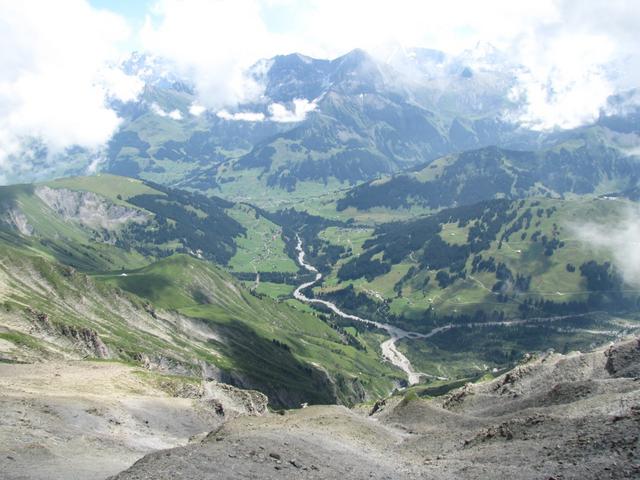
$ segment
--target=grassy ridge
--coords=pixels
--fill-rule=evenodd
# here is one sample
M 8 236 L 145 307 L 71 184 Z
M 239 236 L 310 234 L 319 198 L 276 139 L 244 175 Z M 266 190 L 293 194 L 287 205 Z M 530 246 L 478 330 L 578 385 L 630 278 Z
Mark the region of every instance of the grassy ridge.
M 228 267 L 238 272 L 252 273 L 256 271 L 295 274 L 299 267 L 287 256 L 279 227 L 252 207 L 165 189 L 141 181 L 109 175 L 60 179 L 46 184 L 64 205 L 49 205 L 36 191 L 39 186 L 2 187 L 4 214 L 0 238 L 0 253 L 3 258 L 0 292 L 15 321 L 0 324 L 4 341 L 12 345 L 9 357 L 29 359 L 65 355 L 98 355 L 94 347 L 78 337 L 97 335 L 106 346 L 110 356 L 128 361 L 147 361 L 197 373 L 202 362 L 212 366 L 226 381 L 262 390 L 271 396 L 275 404 L 352 402 L 387 393 L 402 375 L 381 361 L 376 343 L 361 343 L 358 349 L 316 314 L 296 303 L 274 301 L 269 296 L 287 295 L 293 287 L 264 282 L 254 295 L 228 273 L 206 260 L 207 250 L 198 251 L 187 242 L 192 235 L 195 242 L 203 227 L 215 229 L 230 223 L 240 226 L 223 247 L 233 244 Z M 148 224 L 125 224 L 106 229 L 85 222 L 73 209 L 79 209 L 90 220 L 116 207 L 118 213 L 146 215 Z M 38 315 L 50 322 L 48 326 L 38 325 Z M 89 193 L 98 197 L 79 197 L 72 192 Z M 191 249 L 191 254 L 164 255 Z M 208 248 L 220 250 L 215 243 Z

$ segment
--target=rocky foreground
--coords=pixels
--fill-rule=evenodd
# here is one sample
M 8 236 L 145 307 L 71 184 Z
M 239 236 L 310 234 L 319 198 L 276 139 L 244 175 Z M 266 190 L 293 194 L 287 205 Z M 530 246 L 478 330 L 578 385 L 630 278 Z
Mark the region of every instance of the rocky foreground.
M 184 445 L 203 433 L 219 427 L 223 422 L 238 415 L 258 415 L 266 412 L 267 397 L 258 392 L 238 389 L 227 385 L 162 374 L 116 362 L 58 361 L 30 364 L 0 364 L 0 480 L 34 479 L 51 480 L 102 480 L 125 469 L 149 452 Z
M 640 478 L 640 340 L 635 339 L 586 354 L 578 353 L 567 355 L 550 354 L 534 358 L 490 382 L 468 385 L 444 397 L 429 400 L 393 398 L 377 404 L 373 410 L 366 413 L 335 407 L 321 406 L 256 418 L 240 417 L 224 424 L 201 441 L 179 448 L 150 454 L 114 478 L 118 480 L 187 478 L 191 479 L 292 478 L 325 479 L 335 478 L 346 479 L 488 479 L 507 478 L 530 479 L 569 479 Z
M 640 339 L 633 339 L 588 353 L 546 354 L 533 358 L 492 381 L 467 385 L 441 398 L 421 399 L 410 395 L 377 402 L 373 408 L 349 409 L 337 406 L 316 406 L 282 413 L 266 413 L 260 394 L 226 390 L 223 385 L 193 386 L 149 379 L 122 366 L 107 365 L 113 371 L 108 376 L 95 364 L 97 383 L 85 382 L 84 394 L 65 392 L 75 380 L 61 369 L 56 370 L 64 381 L 54 380 L 62 388 L 54 392 L 54 383 L 35 385 L 43 373 L 32 366 L 0 366 L 2 412 L 0 470 L 6 479 L 49 478 L 104 478 L 139 459 L 128 469 L 110 478 L 114 480 L 171 479 L 484 479 L 597 479 L 640 478 Z M 24 369 L 11 383 L 4 380 L 10 368 Z M 197 432 L 208 429 L 210 433 L 198 436 Z M 160 450 L 171 445 L 183 446 Z

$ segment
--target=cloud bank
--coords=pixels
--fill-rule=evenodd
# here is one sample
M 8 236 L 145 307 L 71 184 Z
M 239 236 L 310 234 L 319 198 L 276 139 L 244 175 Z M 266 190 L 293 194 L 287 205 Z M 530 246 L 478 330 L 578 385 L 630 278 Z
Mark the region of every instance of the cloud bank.
M 270 119 L 273 121 L 283 123 L 299 122 L 304 120 L 309 112 L 313 111 L 317 108 L 317 104 L 314 102 L 310 102 L 306 99 L 293 99 L 293 109 L 289 110 L 286 106 L 279 103 L 274 103 L 269 105 Z
M 524 107 L 517 119 L 526 126 L 542 130 L 554 128 L 573 128 L 596 120 L 603 111 L 609 113 L 608 97 L 632 88 L 637 88 L 640 80 L 640 57 L 635 47 L 640 39 L 640 33 L 636 26 L 640 20 L 640 2 L 613 0 L 590 0 L 583 2 L 574 2 L 567 0 L 552 1 L 547 15 L 533 21 L 528 28 L 514 38 L 508 50 L 512 58 L 523 66 L 512 94 L 524 102 Z M 629 98 L 631 102 L 637 105 L 637 98 Z
M 592 246 L 607 251 L 612 257 L 616 267 L 622 274 L 627 283 L 640 289 L 640 207 L 630 206 L 621 219 L 614 226 L 591 223 L 572 227 L 579 239 Z
M 74 145 L 96 150 L 109 139 L 120 123 L 118 116 L 107 104 L 112 99 L 126 101 L 135 98 L 143 87 L 140 81 L 123 73 L 112 65 L 118 57 L 117 45 L 131 34 L 124 19 L 109 12 L 95 9 L 83 0 L 68 0 L 64 2 L 39 2 L 28 0 L 18 2 L 2 0 L 0 4 L 0 37 L 4 46 L 0 51 L 0 165 L 6 172 L 29 168 L 30 160 L 41 158 L 46 150 L 51 157 Z
M 167 112 L 160 106 L 157 103 L 153 102 L 150 107 L 151 111 L 157 115 L 163 117 L 167 117 L 172 119 L 178 121 L 183 119 L 182 113 L 177 109 Z
M 219 111 L 216 115 L 220 118 L 225 120 L 238 121 L 256 122 L 260 122 L 265 120 L 265 115 L 260 112 L 243 112 L 231 113 L 224 109 Z
M 259 57 L 273 54 L 274 38 L 268 31 L 260 10 L 260 2 L 252 0 L 219 1 L 197 0 L 161 0 L 148 16 L 140 34 L 141 42 L 145 49 L 171 62 L 182 76 L 191 79 L 198 95 L 199 104 L 213 110 L 230 107 L 259 98 L 263 87 L 245 72 Z
M 316 102 L 305 99 L 295 98 L 292 102 L 292 110 L 288 109 L 286 105 L 279 103 L 271 103 L 267 108 L 269 115 L 259 112 L 241 112 L 231 113 L 227 110 L 223 109 L 217 112 L 216 116 L 224 120 L 237 121 L 254 122 L 271 121 L 279 123 L 289 123 L 300 122 L 306 119 L 307 114 L 313 111 L 317 108 Z

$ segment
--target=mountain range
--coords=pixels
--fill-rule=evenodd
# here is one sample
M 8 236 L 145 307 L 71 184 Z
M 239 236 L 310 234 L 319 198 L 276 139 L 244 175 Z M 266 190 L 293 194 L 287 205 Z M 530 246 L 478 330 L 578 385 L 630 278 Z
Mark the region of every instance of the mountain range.
M 133 57 L 126 65 L 126 72 L 139 74 L 146 80 L 146 88 L 137 103 L 120 106 L 120 113 L 126 121 L 110 144 L 106 169 L 112 173 L 141 176 L 156 181 L 172 182 L 202 190 L 228 190 L 235 183 L 257 182 L 260 186 L 294 190 L 299 182 L 350 184 L 417 164 L 457 150 L 494 144 L 519 144 L 532 135 L 503 120 L 503 111 L 512 106 L 504 100 L 513 79 L 502 64 L 493 64 L 495 51 L 483 52 L 480 58 L 470 52 L 451 59 L 440 52 L 424 50 L 400 52 L 383 62 L 360 49 L 333 60 L 318 60 L 295 53 L 258 62 L 252 69 L 253 75 L 265 91 L 258 101 L 236 107 L 232 112 L 222 111 L 201 114 L 198 118 L 188 112 L 195 101 L 192 90 L 186 83 L 166 74 L 160 59 Z M 276 105 L 288 115 L 275 115 L 270 113 Z M 472 71 L 471 62 L 481 66 Z
M 206 108 L 195 85 L 164 58 L 133 53 L 119 66 L 145 83 L 137 100 L 110 103 L 123 122 L 99 156 L 79 148 L 69 149 L 54 169 L 46 168 L 47 151 L 41 152 L 42 169 L 0 189 L 0 387 L 5 421 L 0 423 L 0 439 L 17 439 L 8 450 L 0 447 L 0 468 L 12 478 L 68 478 L 79 472 L 100 479 L 132 467 L 114 478 L 153 478 L 187 469 L 195 478 L 232 471 L 259 478 L 421 478 L 422 473 L 444 478 L 486 478 L 490 474 L 542 478 L 634 477 L 638 413 L 639 294 L 635 250 L 640 192 L 640 115 L 621 94 L 591 123 L 567 130 L 539 131 L 518 121 L 525 105 L 513 92 L 522 68 L 488 44 L 454 55 L 428 49 L 354 50 L 334 59 L 316 59 L 296 53 L 260 60 L 246 72 L 261 92 L 240 104 Z

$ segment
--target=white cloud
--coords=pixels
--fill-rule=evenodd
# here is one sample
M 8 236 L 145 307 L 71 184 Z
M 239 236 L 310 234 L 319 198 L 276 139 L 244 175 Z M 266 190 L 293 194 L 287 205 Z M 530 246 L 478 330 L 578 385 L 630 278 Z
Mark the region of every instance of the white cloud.
M 513 39 L 510 54 L 525 67 L 518 77 L 518 83 L 512 94 L 525 102 L 525 107 L 516 118 L 526 125 L 537 129 L 572 128 L 596 120 L 602 111 L 608 111 L 607 100 L 610 96 L 638 85 L 640 69 L 639 58 L 635 48 L 640 39 L 637 24 L 640 20 L 640 2 L 593 0 L 579 3 L 560 0 L 553 3 L 554 15 L 531 22 L 529 29 Z
M 104 159 L 104 158 L 100 156 L 96 156 L 89 164 L 86 169 L 85 172 L 86 175 L 92 175 L 98 172 L 99 168 L 102 163 Z
M 621 219 L 613 225 L 603 225 L 599 223 L 590 223 L 580 226 L 574 226 L 573 230 L 581 240 L 593 246 L 604 250 L 611 255 L 617 268 L 622 274 L 627 283 L 636 287 L 640 287 L 640 206 L 630 206 Z
M 355 48 L 361 48 L 373 52 L 390 44 L 412 47 L 428 47 L 452 53 L 459 53 L 480 41 L 492 43 L 501 48 L 509 47 L 513 40 L 542 20 L 557 17 L 557 0 L 450 0 L 446 2 L 431 2 L 420 0 L 373 1 L 369 0 L 308 0 L 303 8 L 298 1 L 286 2 L 276 10 L 280 14 L 288 14 L 289 18 L 281 20 L 281 33 L 296 50 L 312 56 L 333 57 L 343 54 Z M 269 12 L 269 6 L 262 2 L 264 11 Z
M 215 114 L 220 118 L 225 120 L 236 121 L 256 122 L 260 122 L 265 120 L 265 115 L 260 112 L 241 112 L 231 113 L 224 109 L 219 111 Z
M 513 119 L 535 129 L 570 128 L 595 120 L 607 104 L 607 98 L 620 90 L 637 87 L 640 82 L 640 66 L 637 46 L 640 41 L 640 3 L 632 0 L 587 0 L 579 2 L 568 0 L 452 0 L 445 2 L 426 2 L 419 0 L 397 0 L 393 2 L 380 2 L 328 0 L 314 0 L 311 13 L 302 15 L 296 32 L 311 49 L 308 53 L 341 53 L 357 46 L 376 52 L 388 51 L 385 45 L 396 44 L 406 47 L 418 46 L 436 48 L 455 54 L 479 42 L 488 42 L 505 51 L 513 62 L 523 65 L 511 96 L 523 102 L 523 109 L 514 115 Z
M 622 150 L 626 155 L 631 156 L 640 157 L 640 146 L 636 146 L 638 147 L 626 148 L 628 149 L 622 149 Z
M 260 98 L 261 86 L 244 74 L 245 69 L 259 58 L 295 51 L 323 58 L 333 58 L 359 46 L 383 58 L 389 51 L 388 45 L 437 48 L 452 53 L 459 53 L 479 42 L 491 43 L 507 53 L 509 58 L 523 67 L 517 74 L 517 84 L 511 94 L 522 102 L 523 108 L 511 118 L 535 129 L 569 128 L 594 120 L 606 105 L 607 97 L 621 89 L 638 86 L 640 68 L 636 46 L 640 40 L 640 2 L 617 0 L 587 0 L 580 2 L 565 0 L 452 0 L 445 2 L 426 2 L 422 0 L 369 1 L 365 0 L 309 0 L 303 3 L 287 0 L 188 1 L 161 0 L 155 15 L 149 18 L 142 33 L 143 44 L 151 50 L 174 61 L 183 73 L 194 79 L 200 102 L 206 107 L 217 110 Z M 295 118 L 276 105 L 274 120 Z
M 126 101 L 136 97 L 141 87 L 140 82 L 123 74 L 112 67 L 119 56 L 117 45 L 131 34 L 126 24 L 120 17 L 108 12 L 94 9 L 85 0 L 66 0 L 62 2 L 49 2 L 0 0 L 0 37 L 4 46 L 0 51 L 0 165 L 6 171 L 19 171 L 28 165 L 35 144 L 46 146 L 51 157 L 74 145 L 96 150 L 107 141 L 121 122 L 117 115 L 108 105 L 108 99 L 113 98 Z
M 144 87 L 144 81 L 135 76 L 127 75 L 119 68 L 102 68 L 98 74 L 98 82 L 108 86 L 108 95 L 123 102 L 135 101 Z
M 154 14 L 148 16 L 141 32 L 141 41 L 146 49 L 172 62 L 181 74 L 193 80 L 200 105 L 214 110 L 257 99 L 262 92 L 262 87 L 245 74 L 246 69 L 260 57 L 273 54 L 273 35 L 269 34 L 260 13 L 260 3 L 252 0 L 218 1 L 198 0 L 185 1 L 175 0 L 161 0 L 156 6 Z
M 314 102 L 310 102 L 306 99 L 293 99 L 293 110 L 289 110 L 283 105 L 279 103 L 273 103 L 268 107 L 270 114 L 269 119 L 276 122 L 288 123 L 291 122 L 299 122 L 304 120 L 307 114 L 317 108 L 317 104 Z
M 206 107 L 203 106 L 196 103 L 194 103 L 190 105 L 189 109 L 189 113 L 194 116 L 198 117 L 203 114 L 206 110 Z
M 153 102 L 150 107 L 153 113 L 159 116 L 163 117 L 167 117 L 177 121 L 183 119 L 182 113 L 177 109 L 168 112 L 164 110 L 161 106 L 154 102 Z
M 293 99 L 293 110 L 289 110 L 285 105 L 278 103 L 273 103 L 268 106 L 269 115 L 259 112 L 238 112 L 232 113 L 225 109 L 220 110 L 215 114 L 222 119 L 232 121 L 260 122 L 265 121 L 271 121 L 281 123 L 290 123 L 303 121 L 308 113 L 316 109 L 318 104 L 311 102 L 306 99 Z
M 536 129 L 545 130 L 557 127 L 564 128 L 573 128 L 597 119 L 602 109 L 606 106 L 608 97 L 616 92 L 606 72 L 606 66 L 612 54 L 612 46 L 606 37 L 596 37 L 580 35 L 573 35 L 554 39 L 547 49 L 533 38 L 528 41 L 522 58 L 525 68 L 518 76 L 518 81 L 512 92 L 512 98 L 522 100 L 524 107 L 517 118 L 523 125 Z M 540 52 L 541 46 L 545 53 Z

